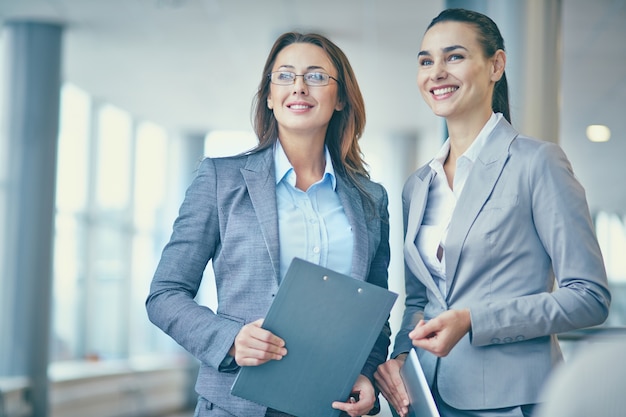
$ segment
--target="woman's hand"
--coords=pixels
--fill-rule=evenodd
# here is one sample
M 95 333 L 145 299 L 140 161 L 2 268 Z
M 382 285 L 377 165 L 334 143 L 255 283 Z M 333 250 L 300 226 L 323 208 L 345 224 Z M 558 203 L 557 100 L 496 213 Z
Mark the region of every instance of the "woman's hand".
M 331 407 L 344 411 L 352 417 L 357 417 L 367 414 L 374 406 L 376 400 L 374 387 L 369 379 L 360 373 L 352 389 L 352 393 L 348 401 L 344 402 L 334 401 Z
M 257 366 L 272 360 L 281 360 L 287 353 L 284 341 L 269 331 L 261 327 L 264 319 L 260 319 L 242 327 L 236 337 L 233 345 L 228 353 L 235 358 L 236 363 L 240 366 Z
M 428 351 L 439 357 L 443 357 L 449 354 L 451 350 L 471 328 L 471 321 L 469 308 L 462 310 L 449 310 L 428 321 L 421 320 L 416 326 L 414 330 L 409 333 L 409 337 L 412 341 L 413 345 Z
M 400 375 L 400 371 L 406 358 L 406 354 L 402 354 L 394 359 L 391 359 L 380 365 L 374 375 L 376 383 L 381 392 L 388 402 L 396 411 L 402 417 L 408 416 L 409 398 Z

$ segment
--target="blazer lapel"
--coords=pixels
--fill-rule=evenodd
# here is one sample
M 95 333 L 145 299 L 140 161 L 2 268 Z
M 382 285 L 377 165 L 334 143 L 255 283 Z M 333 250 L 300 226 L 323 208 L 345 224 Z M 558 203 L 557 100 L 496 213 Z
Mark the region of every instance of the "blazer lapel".
M 361 196 L 358 190 L 335 171 L 337 183 L 337 192 L 339 196 L 346 215 L 353 231 L 354 240 L 354 248 L 352 262 L 352 277 L 362 280 L 366 279 L 367 270 L 369 263 L 368 257 L 369 249 L 369 235 Z M 367 236 L 367 238 L 358 238 L 363 236 Z
M 278 224 L 278 216 L 276 198 L 276 186 L 273 162 L 273 147 L 266 150 L 250 154 L 245 167 L 240 169 L 246 184 L 249 195 L 261 228 L 262 234 L 270 256 L 276 279 L 279 280 L 280 274 Z
M 456 277 L 456 272 L 461 252 L 466 238 L 474 222 L 491 193 L 501 174 L 509 155 L 508 149 L 511 143 L 518 134 L 507 121 L 503 119 L 498 123 L 488 139 L 484 148 L 480 153 L 472 169 L 462 193 L 458 200 L 454 213 L 452 217 L 446 242 L 446 274 L 448 278 L 448 299 L 451 294 Z
M 408 212 L 407 226 L 405 235 L 404 248 L 405 263 L 417 278 L 437 297 L 441 304 L 445 306 L 445 303 L 439 290 L 436 284 L 418 251 L 415 242 L 419 228 L 422 222 L 427 200 L 429 188 L 432 181 L 435 176 L 435 172 L 428 166 L 417 173 L 410 201 L 410 206 Z

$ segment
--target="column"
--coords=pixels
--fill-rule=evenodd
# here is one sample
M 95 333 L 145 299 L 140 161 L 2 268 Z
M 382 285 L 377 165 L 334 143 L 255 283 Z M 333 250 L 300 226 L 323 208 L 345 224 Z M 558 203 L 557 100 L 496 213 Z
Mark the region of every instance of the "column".
M 511 104 L 511 116 L 514 128 L 526 135 L 557 143 L 559 136 L 559 107 L 561 60 L 560 42 L 562 37 L 561 28 L 562 0 L 545 1 L 539 0 L 531 0 L 520 2 L 506 2 L 490 1 L 489 14 L 498 25 L 504 38 L 507 55 L 507 64 L 506 68 Z
M 3 96 L 4 119 L 2 136 L 7 145 L 6 194 L 5 234 L 3 238 L 2 292 L 0 300 L 0 336 L 3 340 L 3 352 L 0 356 L 0 376 L 27 376 L 30 382 L 33 417 L 45 417 L 48 412 L 48 381 L 47 376 L 49 343 L 55 184 L 60 91 L 62 27 L 56 24 L 16 21 L 8 21 L 4 29 L 5 57 Z

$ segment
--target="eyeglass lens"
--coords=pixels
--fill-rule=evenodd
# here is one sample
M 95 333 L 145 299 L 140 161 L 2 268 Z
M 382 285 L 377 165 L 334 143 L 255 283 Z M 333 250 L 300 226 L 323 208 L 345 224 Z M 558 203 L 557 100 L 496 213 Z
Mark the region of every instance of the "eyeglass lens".
M 331 77 L 328 74 L 320 72 L 311 72 L 303 74 L 296 74 L 292 72 L 286 71 L 279 71 L 270 73 L 270 79 L 272 83 L 280 85 L 289 85 L 294 84 L 297 77 L 302 76 L 305 83 L 310 86 L 320 86 L 327 85 Z

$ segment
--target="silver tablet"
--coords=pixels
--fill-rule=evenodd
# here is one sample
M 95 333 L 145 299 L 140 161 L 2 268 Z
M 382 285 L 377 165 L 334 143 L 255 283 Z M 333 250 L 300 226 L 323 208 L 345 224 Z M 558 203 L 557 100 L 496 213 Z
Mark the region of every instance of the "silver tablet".
M 415 349 L 411 349 L 401 370 L 401 376 L 410 399 L 409 415 L 415 417 L 440 417 L 438 410 L 416 353 Z

